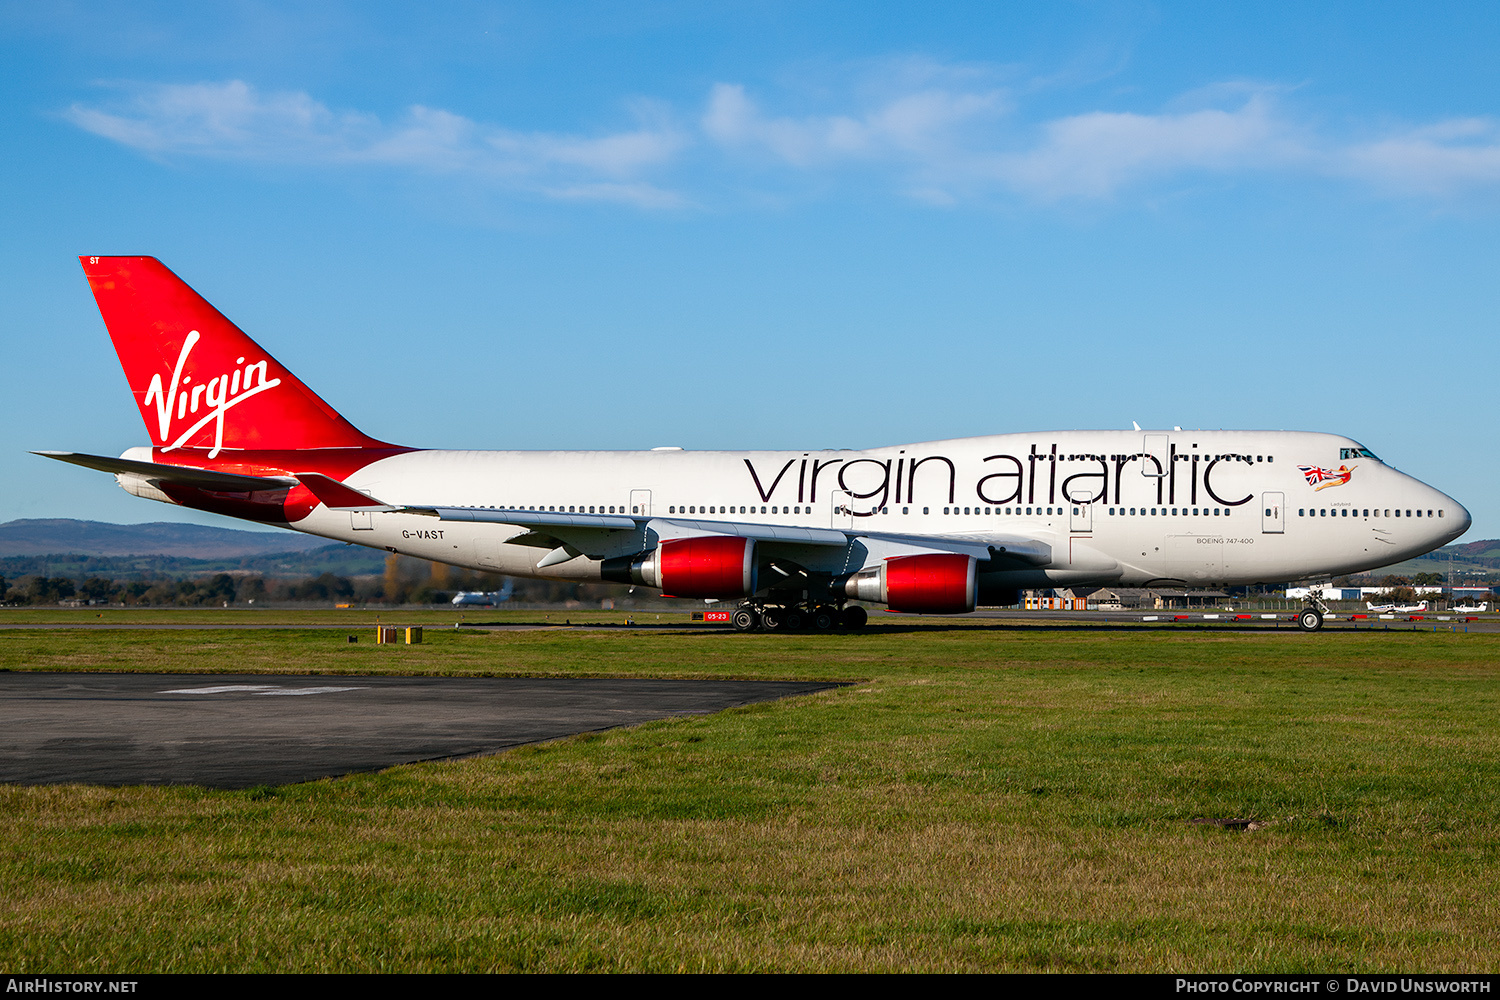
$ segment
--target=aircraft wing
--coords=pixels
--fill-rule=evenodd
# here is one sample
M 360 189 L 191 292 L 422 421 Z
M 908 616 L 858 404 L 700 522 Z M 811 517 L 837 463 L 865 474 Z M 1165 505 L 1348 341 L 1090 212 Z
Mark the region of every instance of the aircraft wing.
M 405 512 L 435 516 L 443 520 L 509 524 L 543 533 L 565 533 L 575 545 L 587 531 L 634 531 L 648 526 L 661 538 L 722 535 L 750 538 L 767 545 L 846 547 L 853 540 L 865 538 L 916 549 L 971 555 L 982 561 L 1007 558 L 1042 566 L 1052 560 L 1052 546 L 1042 539 L 1015 533 L 982 533 L 942 536 L 908 535 L 899 533 L 682 518 L 550 512 L 512 509 L 456 507 L 409 507 L 398 508 Z
M 634 530 L 643 525 L 657 527 L 658 534 L 667 537 L 683 537 L 693 535 L 729 535 L 769 542 L 784 542 L 802 545 L 847 545 L 848 535 L 840 530 L 722 521 L 709 521 L 643 516 L 582 514 L 485 508 L 441 507 L 404 507 L 402 511 L 436 516 L 443 520 L 498 523 L 535 528 L 574 529 Z
M 125 459 L 57 451 L 37 451 L 33 454 L 109 473 L 140 476 L 146 479 L 214 491 L 243 492 L 283 489 L 297 485 L 297 479 L 289 477 L 259 477 L 227 473 L 197 468 L 144 462 Z
M 996 559 L 1009 559 L 1036 565 L 1046 565 L 1052 561 L 1052 545 L 1044 539 L 1013 532 L 982 532 L 936 536 L 878 532 L 860 532 L 849 530 L 850 537 L 876 539 L 935 550 L 972 555 L 981 561 Z

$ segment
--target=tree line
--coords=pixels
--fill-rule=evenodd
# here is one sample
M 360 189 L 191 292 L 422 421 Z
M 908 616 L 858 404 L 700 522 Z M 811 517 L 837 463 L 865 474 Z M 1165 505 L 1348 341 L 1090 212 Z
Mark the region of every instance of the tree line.
M 460 591 L 495 592 L 505 586 L 506 578 L 498 574 L 475 572 L 393 555 L 387 558 L 384 574 L 343 576 L 328 571 L 315 576 L 293 577 L 218 572 L 190 578 L 164 577 L 120 580 L 100 575 L 76 577 L 29 574 L 10 580 L 0 575 L 0 603 L 8 606 L 78 604 L 150 607 L 197 607 L 252 606 L 281 603 L 423 605 L 448 603 Z M 516 603 L 557 604 L 596 604 L 605 599 L 626 600 L 630 589 L 619 585 L 514 579 L 511 600 Z

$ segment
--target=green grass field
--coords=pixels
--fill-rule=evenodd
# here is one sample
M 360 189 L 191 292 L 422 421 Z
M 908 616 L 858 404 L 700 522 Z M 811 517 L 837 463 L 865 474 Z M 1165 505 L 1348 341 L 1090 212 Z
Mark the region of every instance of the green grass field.
M 255 790 L 0 786 L 0 967 L 10 971 L 274 971 L 683 970 L 1494 971 L 1499 964 L 1500 635 L 1383 631 L 1315 634 L 1000 628 L 980 620 L 960 629 L 818 636 L 615 630 L 431 631 L 422 647 L 374 647 L 364 633 L 374 617 L 344 612 L 207 613 L 199 620 L 284 622 L 286 630 L 0 631 L 0 669 L 349 672 L 846 679 L 859 683 L 815 696 L 579 737 L 483 758 Z M 1256 819 L 1250 831 L 1193 823 L 1203 818 Z M 343 631 L 296 627 L 347 621 L 363 641 L 348 645 Z M 552 623 L 625 617 L 552 613 Z

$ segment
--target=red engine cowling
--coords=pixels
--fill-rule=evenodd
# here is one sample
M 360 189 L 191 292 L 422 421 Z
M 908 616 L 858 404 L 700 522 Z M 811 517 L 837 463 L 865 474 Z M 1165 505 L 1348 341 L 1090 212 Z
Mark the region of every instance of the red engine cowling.
M 890 558 L 884 566 L 884 586 L 886 602 L 892 610 L 916 613 L 962 613 L 974 611 L 976 604 L 976 560 L 968 555 L 941 553 Z
M 755 540 L 730 536 L 703 536 L 663 541 L 640 565 L 641 581 L 661 588 L 665 596 L 692 598 L 731 598 L 754 595 L 756 588 Z
M 880 567 L 864 570 L 846 579 L 842 587 L 848 596 L 858 599 L 886 603 L 892 610 L 913 613 L 953 614 L 970 612 L 975 609 L 977 596 L 976 575 L 977 563 L 973 557 L 954 553 L 933 553 L 888 558 Z

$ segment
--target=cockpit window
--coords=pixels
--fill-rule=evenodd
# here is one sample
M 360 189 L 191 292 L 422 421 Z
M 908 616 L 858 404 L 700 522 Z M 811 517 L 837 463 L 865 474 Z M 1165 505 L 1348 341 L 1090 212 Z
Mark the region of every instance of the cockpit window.
M 1359 447 L 1346 447 L 1340 449 L 1340 459 L 1344 460 L 1360 458 L 1368 458 L 1377 461 L 1381 460 L 1367 448 Z

